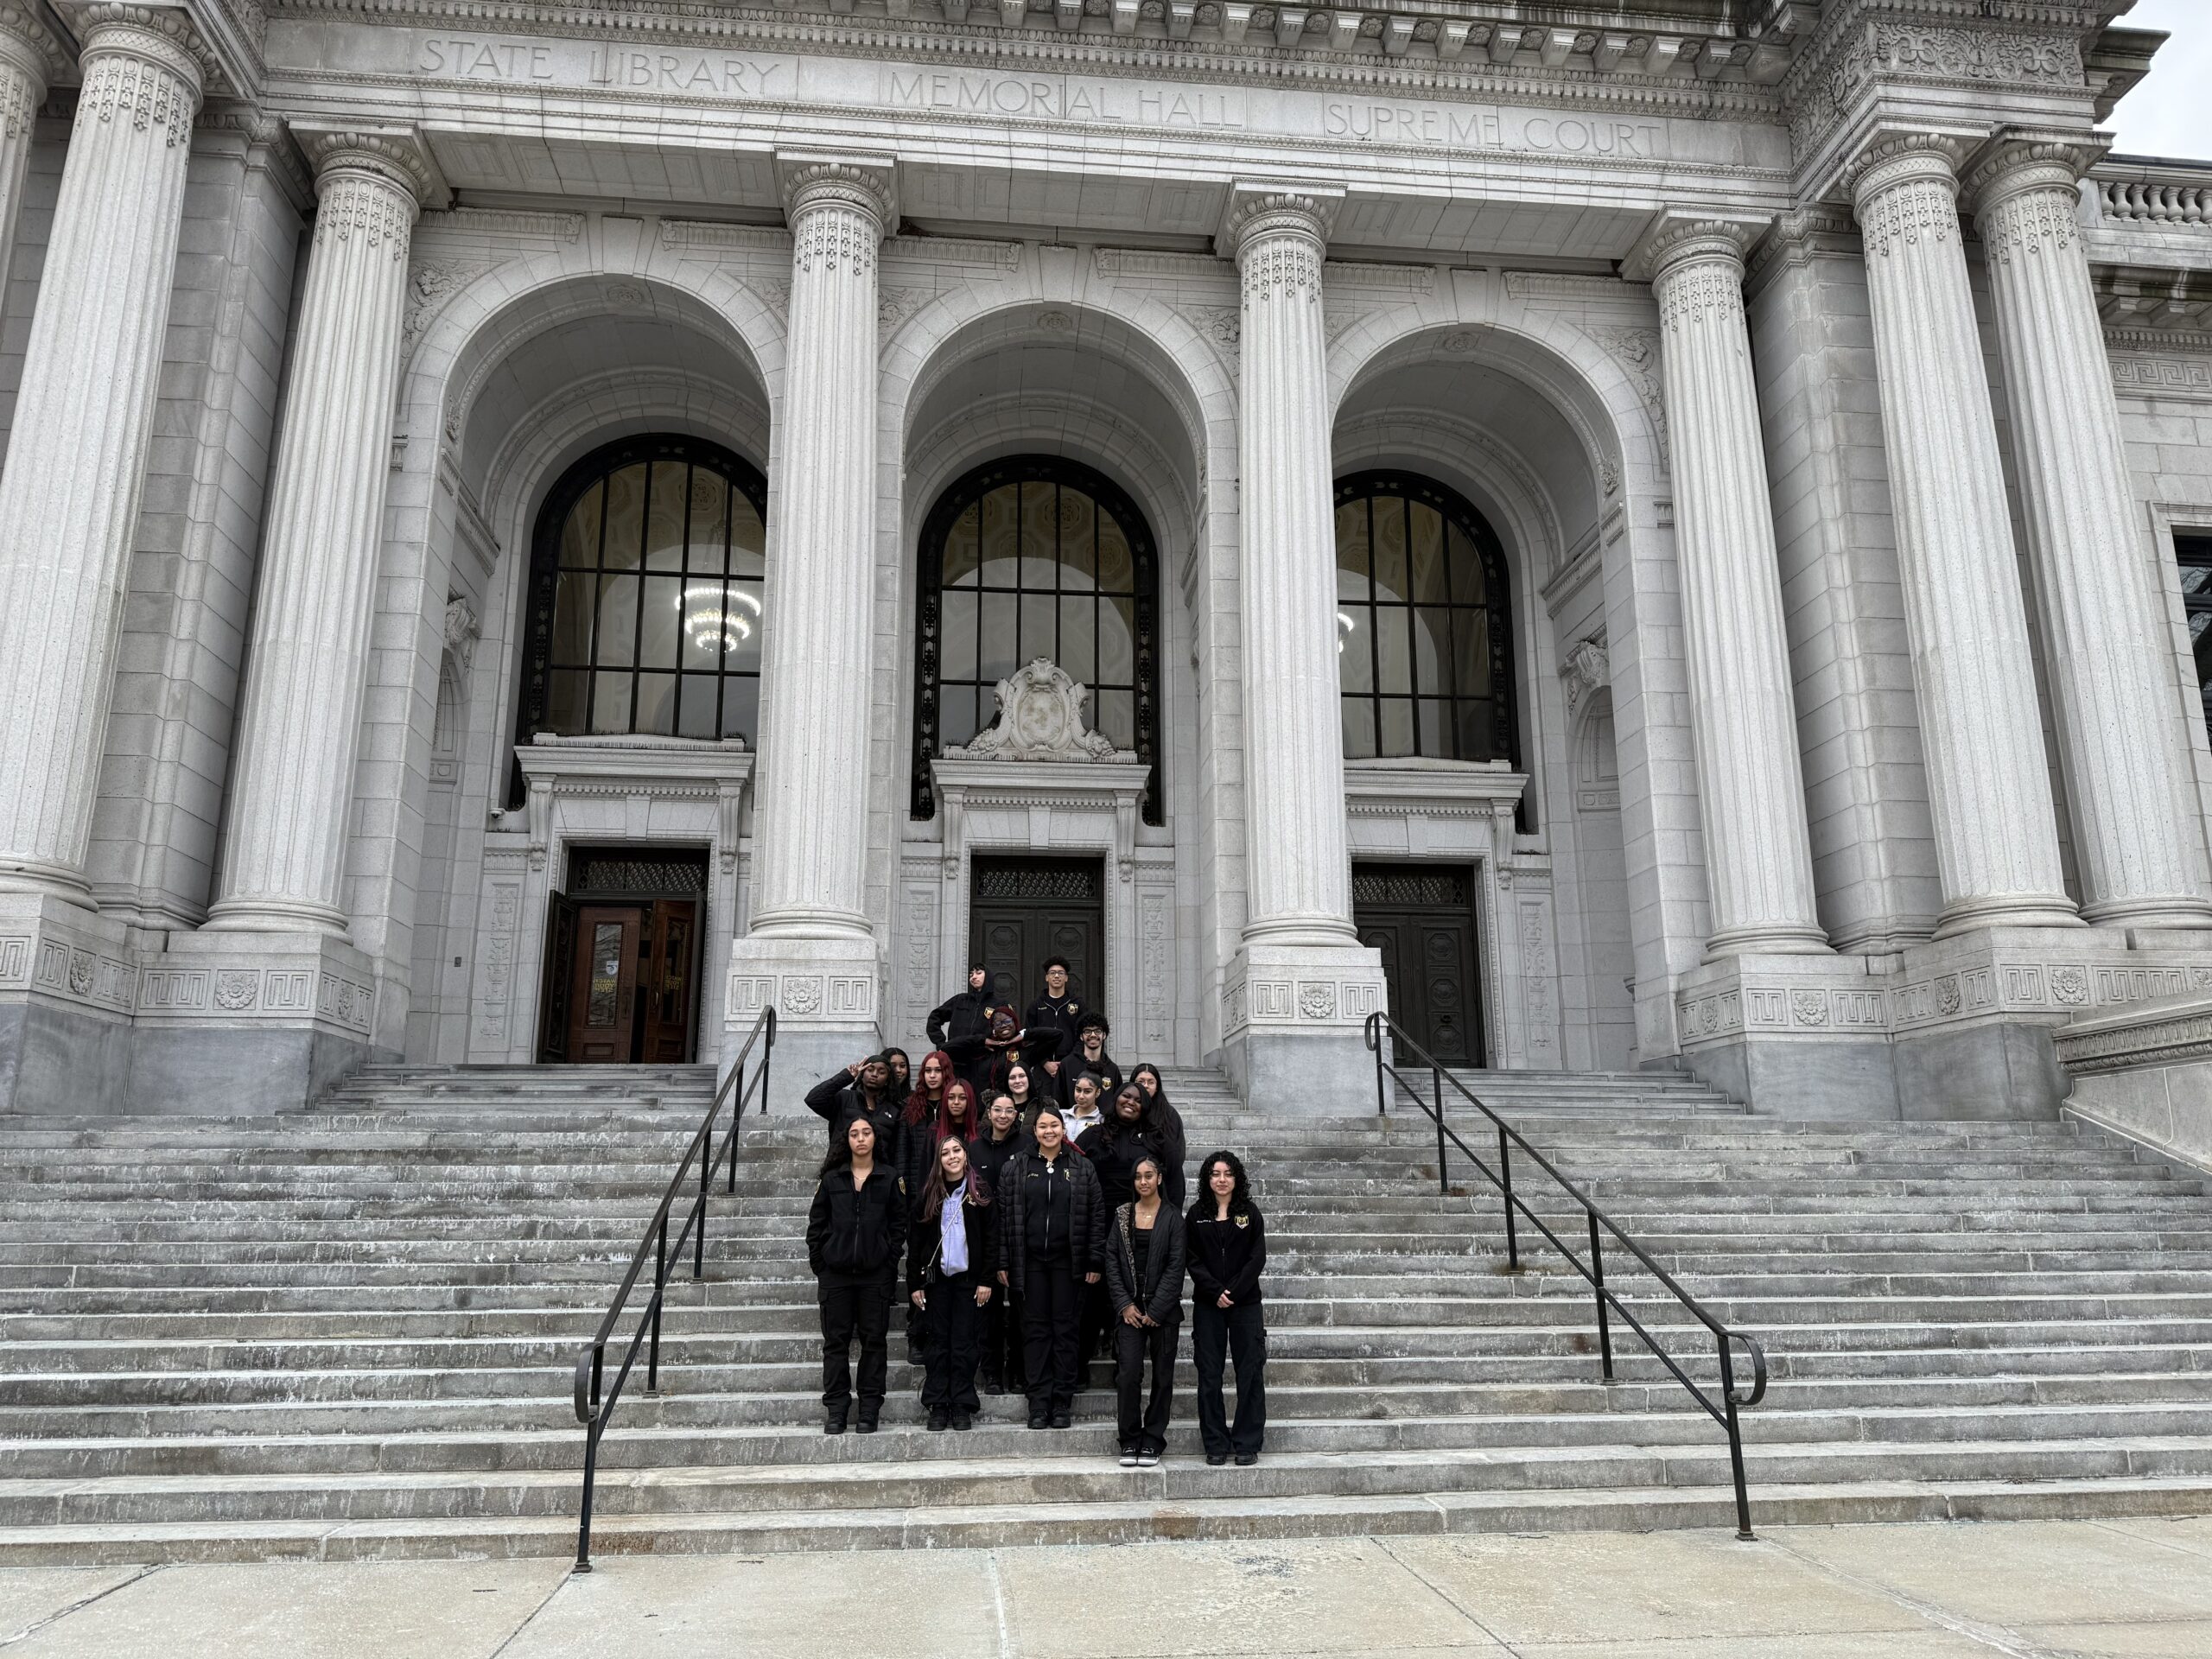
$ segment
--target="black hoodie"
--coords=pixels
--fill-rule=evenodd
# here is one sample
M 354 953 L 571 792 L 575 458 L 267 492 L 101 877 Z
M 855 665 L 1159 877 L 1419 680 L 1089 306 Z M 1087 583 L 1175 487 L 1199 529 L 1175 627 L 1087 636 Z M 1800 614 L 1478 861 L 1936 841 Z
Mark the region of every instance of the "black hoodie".
M 849 1167 L 834 1168 L 820 1180 L 810 1208 L 806 1234 L 810 1268 L 818 1278 L 849 1282 L 890 1281 L 894 1278 L 908 1230 L 907 1203 L 899 1175 L 879 1157 L 865 1183 L 856 1189 Z
M 926 1020 L 926 1032 L 932 1047 L 951 1057 L 963 1079 L 974 1082 L 976 1071 L 987 1056 L 986 1039 L 988 1011 L 994 1006 L 989 986 L 979 990 L 964 989 L 934 1009 Z

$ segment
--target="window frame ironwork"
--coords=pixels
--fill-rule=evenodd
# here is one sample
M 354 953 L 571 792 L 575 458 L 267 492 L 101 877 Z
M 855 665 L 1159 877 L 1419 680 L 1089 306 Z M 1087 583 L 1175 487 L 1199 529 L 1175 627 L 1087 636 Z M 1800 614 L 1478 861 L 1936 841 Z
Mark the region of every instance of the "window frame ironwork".
M 2200 702 L 2209 736 L 2212 736 L 2212 531 L 2177 530 L 2171 538 L 2187 631 L 2198 681 Z M 2201 588 L 2191 588 L 2190 578 L 2196 571 L 2203 573 Z

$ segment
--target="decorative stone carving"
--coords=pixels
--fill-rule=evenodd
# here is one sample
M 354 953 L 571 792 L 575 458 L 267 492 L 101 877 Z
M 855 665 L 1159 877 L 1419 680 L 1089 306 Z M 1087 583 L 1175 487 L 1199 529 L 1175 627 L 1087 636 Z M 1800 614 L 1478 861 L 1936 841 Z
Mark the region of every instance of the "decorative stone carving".
M 945 759 L 1026 761 L 1135 761 L 1135 751 L 1116 751 L 1106 734 L 1087 728 L 1084 710 L 1090 693 L 1049 659 L 1039 657 L 996 683 L 998 715 L 995 723 L 967 746 L 947 746 Z
M 214 1000 L 218 1008 L 230 1012 L 238 1012 L 253 1007 L 257 998 L 260 975 L 254 969 L 221 969 L 215 975 Z
M 480 636 L 480 622 L 466 597 L 456 595 L 448 598 L 444 621 L 445 649 L 453 658 L 457 675 L 465 683 L 471 671 L 474 652 Z
M 1559 671 L 1564 687 L 1570 718 L 1578 713 L 1584 699 L 1593 692 L 1610 685 L 1610 658 L 1603 632 L 1578 641 L 1569 648 Z

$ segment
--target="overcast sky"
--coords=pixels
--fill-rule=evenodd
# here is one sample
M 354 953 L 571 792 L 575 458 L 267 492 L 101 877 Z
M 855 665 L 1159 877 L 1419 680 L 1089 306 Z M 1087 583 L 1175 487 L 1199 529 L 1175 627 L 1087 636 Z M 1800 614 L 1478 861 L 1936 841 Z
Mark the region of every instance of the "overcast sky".
M 2212 0 L 2142 0 L 2120 21 L 2124 26 L 2164 30 L 2171 36 L 2158 51 L 2151 73 L 2118 106 L 2107 125 L 2117 133 L 2116 150 L 2122 153 L 2212 160 Z

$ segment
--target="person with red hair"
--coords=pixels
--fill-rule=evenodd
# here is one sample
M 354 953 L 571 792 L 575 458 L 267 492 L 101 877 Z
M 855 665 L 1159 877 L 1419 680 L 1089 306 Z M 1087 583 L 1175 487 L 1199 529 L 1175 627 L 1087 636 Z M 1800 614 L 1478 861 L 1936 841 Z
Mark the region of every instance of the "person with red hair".
M 899 1115 L 898 1142 L 890 1161 L 905 1180 L 909 1198 L 918 1193 L 934 1162 L 949 1096 L 954 1087 L 964 1088 L 951 1055 L 942 1050 L 933 1050 L 924 1058 L 914 1073 L 913 1084 Z M 906 1308 L 907 1357 L 912 1364 L 922 1362 L 922 1329 L 918 1310 L 909 1305 Z M 967 1121 L 975 1122 L 971 1091 Z

